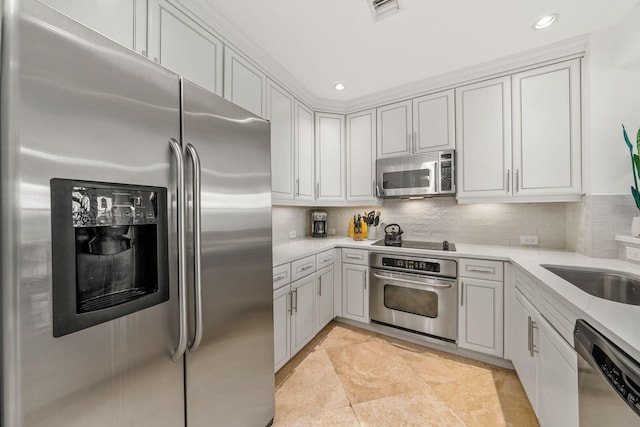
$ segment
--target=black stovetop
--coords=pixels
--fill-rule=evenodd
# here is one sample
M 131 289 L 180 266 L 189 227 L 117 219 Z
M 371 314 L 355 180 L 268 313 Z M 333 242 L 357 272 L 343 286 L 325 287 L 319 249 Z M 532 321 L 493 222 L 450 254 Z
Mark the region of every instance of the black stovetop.
M 372 244 L 374 246 L 380 246 L 399 247 L 413 249 L 438 250 L 442 251 L 455 252 L 456 248 L 454 243 L 450 243 L 446 241 L 433 242 L 421 241 L 417 241 L 403 240 L 400 246 L 392 245 L 385 245 L 385 240 L 379 240 Z M 448 249 L 444 249 L 445 243 L 448 244 Z

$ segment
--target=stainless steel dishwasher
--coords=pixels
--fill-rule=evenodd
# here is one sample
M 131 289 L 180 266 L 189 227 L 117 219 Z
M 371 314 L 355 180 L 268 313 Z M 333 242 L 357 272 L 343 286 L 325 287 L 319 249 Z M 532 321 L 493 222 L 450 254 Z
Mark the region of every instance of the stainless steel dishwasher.
M 575 348 L 578 354 L 578 381 L 579 423 L 580 427 L 603 426 L 615 427 L 620 426 L 629 427 L 640 426 L 640 363 L 630 357 L 584 320 L 578 319 L 574 332 L 574 340 Z

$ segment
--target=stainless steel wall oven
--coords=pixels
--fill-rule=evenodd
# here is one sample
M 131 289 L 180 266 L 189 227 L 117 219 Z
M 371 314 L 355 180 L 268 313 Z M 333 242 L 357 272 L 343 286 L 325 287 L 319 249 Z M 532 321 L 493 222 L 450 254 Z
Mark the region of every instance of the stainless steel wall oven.
M 371 253 L 370 258 L 370 281 L 371 285 L 370 302 L 370 317 L 373 322 L 425 335 L 449 342 L 457 342 L 457 262 L 451 259 L 427 258 L 417 256 L 377 253 Z

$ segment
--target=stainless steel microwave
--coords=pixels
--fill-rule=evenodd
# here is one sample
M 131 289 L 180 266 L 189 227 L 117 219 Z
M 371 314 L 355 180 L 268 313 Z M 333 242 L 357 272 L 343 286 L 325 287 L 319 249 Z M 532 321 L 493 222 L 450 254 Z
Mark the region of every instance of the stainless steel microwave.
M 416 155 L 381 159 L 376 162 L 378 198 L 401 198 L 455 194 L 455 154 L 453 149 Z

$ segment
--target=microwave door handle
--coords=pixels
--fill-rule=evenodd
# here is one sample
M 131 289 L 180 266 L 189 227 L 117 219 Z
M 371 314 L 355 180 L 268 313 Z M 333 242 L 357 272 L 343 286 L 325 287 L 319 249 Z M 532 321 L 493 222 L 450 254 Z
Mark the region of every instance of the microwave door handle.
M 184 355 L 187 344 L 187 310 L 186 291 L 187 285 L 186 262 L 186 252 L 185 221 L 186 206 L 184 190 L 184 161 L 182 149 L 179 142 L 172 138 L 168 141 L 174 155 L 176 166 L 176 182 L 177 214 L 178 228 L 177 232 L 178 244 L 178 276 L 179 290 L 178 294 L 179 306 L 179 341 L 177 347 L 172 353 L 171 358 L 175 363 Z
M 193 343 L 192 341 L 189 346 L 189 351 L 194 352 L 199 346 L 201 342 L 203 334 L 202 292 L 201 271 L 201 165 L 198 153 L 194 146 L 189 143 L 186 146 L 186 150 L 191 160 L 193 173 L 192 179 L 193 183 L 192 195 L 193 199 L 193 234 L 194 268 L 195 327 Z

